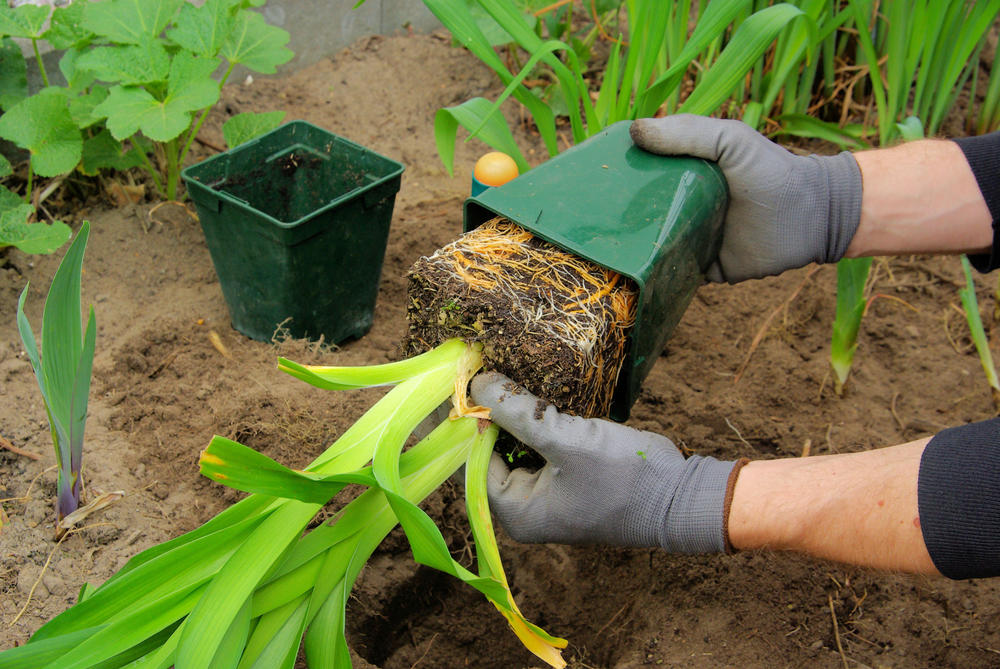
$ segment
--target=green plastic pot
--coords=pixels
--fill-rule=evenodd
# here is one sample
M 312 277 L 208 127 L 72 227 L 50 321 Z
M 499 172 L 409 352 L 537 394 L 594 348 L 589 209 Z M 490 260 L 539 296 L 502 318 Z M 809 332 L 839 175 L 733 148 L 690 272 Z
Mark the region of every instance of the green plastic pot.
M 637 316 L 612 403 L 610 418 L 625 421 L 645 379 L 698 288 L 704 281 L 704 273 L 717 255 L 729 191 L 721 170 L 713 163 L 691 157 L 663 157 L 635 147 L 629 136 L 630 121 L 619 122 L 504 185 L 488 189 L 466 200 L 464 211 L 464 229 L 468 231 L 500 214 L 562 249 L 631 278 L 639 289 Z
M 304 121 L 293 121 L 244 144 L 185 169 L 181 174 L 198 213 L 234 328 L 255 340 L 271 340 L 279 325 L 293 336 L 336 343 L 363 336 L 371 327 L 392 212 L 404 167 L 399 163 Z

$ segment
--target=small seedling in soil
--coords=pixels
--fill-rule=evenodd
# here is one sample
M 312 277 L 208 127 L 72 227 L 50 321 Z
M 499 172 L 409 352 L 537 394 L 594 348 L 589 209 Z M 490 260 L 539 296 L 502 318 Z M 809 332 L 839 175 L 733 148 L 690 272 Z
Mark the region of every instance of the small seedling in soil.
M 17 309 L 18 328 L 29 359 L 34 370 L 47 412 L 58 469 L 57 522 L 78 509 L 80 500 L 82 452 L 96 334 L 96 320 L 91 306 L 85 332 L 81 324 L 81 277 L 83 257 L 89 234 L 89 222 L 85 221 L 55 273 L 46 299 L 43 314 L 41 350 L 38 345 L 23 309 L 29 289 L 26 285 L 20 296 Z
M 966 282 L 965 287 L 959 290 L 960 297 L 969 327 L 971 336 L 975 345 L 983 369 L 991 389 L 992 398 L 996 407 L 1000 411 L 1000 384 L 981 317 L 969 260 L 966 256 L 962 255 L 961 260 Z
M 866 307 L 865 288 L 873 258 L 845 258 L 837 263 L 837 294 L 836 311 L 831 340 L 830 361 L 834 376 L 835 390 L 838 396 L 842 396 L 852 367 L 854 355 L 857 348 L 857 337 Z

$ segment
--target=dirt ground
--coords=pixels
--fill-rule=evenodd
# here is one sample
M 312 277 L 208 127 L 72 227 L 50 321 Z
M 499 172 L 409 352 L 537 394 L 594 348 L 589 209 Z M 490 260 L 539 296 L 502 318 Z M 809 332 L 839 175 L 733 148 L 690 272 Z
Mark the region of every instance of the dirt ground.
M 198 526 L 239 496 L 199 476 L 196 457 L 214 433 L 235 438 L 293 467 L 303 466 L 358 417 L 379 392 L 330 393 L 311 388 L 275 370 L 278 354 L 305 362 L 357 364 L 389 361 L 405 331 L 405 272 L 413 262 L 459 235 L 471 164 L 484 146 L 459 144 L 456 177 L 447 176 L 436 154 L 432 129 L 434 111 L 476 95 L 496 96 L 499 88 L 493 75 L 439 34 L 369 38 L 293 76 L 231 85 L 203 137 L 221 145 L 221 121 L 239 111 L 283 109 L 404 163 L 373 328 L 367 336 L 338 348 L 292 340 L 276 344 L 251 341 L 233 331 L 198 223 L 174 206 L 151 213 L 152 203 L 77 212 L 93 223 L 83 279 L 84 299 L 97 309 L 98 339 L 84 461 L 87 490 L 124 491 L 124 497 L 57 545 L 53 540 L 54 459 L 43 405 L 14 325 L 16 298 L 29 279 L 28 316 L 40 328 L 43 296 L 59 259 L 8 252 L 0 259 L 0 435 L 38 460 L 0 448 L 0 499 L 10 521 L 0 534 L 0 649 L 22 643 L 44 622 L 73 603 L 82 582 L 101 583 L 138 551 Z M 707 284 L 700 290 L 645 384 L 629 424 L 665 434 L 696 453 L 725 458 L 772 458 L 862 450 L 894 444 L 995 415 L 988 388 L 957 308 L 961 268 L 956 258 L 899 258 L 877 263 L 876 298 L 863 325 L 851 390 L 842 400 L 832 393 L 826 358 L 834 302 L 835 270 L 809 268 L 733 287 Z M 684 557 L 655 551 L 517 544 L 501 534 L 501 548 L 518 603 L 530 619 L 571 642 L 565 655 L 573 667 L 1000 667 L 1000 582 L 960 582 L 880 573 L 779 554 Z M 393 533 L 364 570 L 349 605 L 349 641 L 359 656 L 376 667 L 538 667 L 489 603 L 449 577 L 413 564 L 403 536 Z M 425 505 L 465 563 L 469 539 L 460 491 L 447 483 Z M 988 325 L 996 276 L 977 277 Z M 225 358 L 210 342 L 213 330 L 231 354 Z

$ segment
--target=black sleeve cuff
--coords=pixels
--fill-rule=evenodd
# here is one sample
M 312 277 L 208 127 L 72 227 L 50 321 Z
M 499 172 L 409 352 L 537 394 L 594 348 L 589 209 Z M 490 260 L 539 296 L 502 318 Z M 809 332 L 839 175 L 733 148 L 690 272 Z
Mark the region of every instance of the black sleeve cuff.
M 945 430 L 933 437 L 926 447 L 921 459 L 918 481 L 918 504 L 920 524 L 925 544 L 935 566 L 945 576 L 954 579 L 982 578 L 1000 575 L 1000 418 Z
M 973 137 L 959 138 L 954 140 L 962 150 L 975 176 L 977 183 L 992 216 L 994 233 L 992 250 L 988 253 L 984 254 L 969 255 L 970 263 L 981 272 L 987 272 L 1000 267 L 1000 230 L 997 225 L 1000 220 L 1000 131 Z

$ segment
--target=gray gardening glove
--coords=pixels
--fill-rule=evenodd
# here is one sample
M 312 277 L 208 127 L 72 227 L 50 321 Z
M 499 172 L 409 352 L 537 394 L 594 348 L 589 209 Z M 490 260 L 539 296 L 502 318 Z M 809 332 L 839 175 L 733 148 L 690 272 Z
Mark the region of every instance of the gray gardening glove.
M 631 136 L 636 145 L 650 152 L 666 155 L 691 155 L 719 163 L 728 183 L 730 198 L 719 256 L 707 273 L 709 280 L 735 282 L 772 275 L 813 263 L 834 263 L 842 258 L 858 227 L 861 211 L 862 175 L 854 157 L 846 151 L 834 156 L 798 156 L 780 147 L 740 121 L 714 119 L 690 114 L 680 114 L 661 118 L 636 120 L 631 127 Z
M 489 470 L 488 490 L 491 507 L 508 533 L 518 541 L 533 543 L 597 543 L 643 547 L 661 547 L 671 552 L 694 553 L 727 551 L 725 520 L 738 463 L 697 456 L 686 459 L 667 438 L 600 419 L 585 419 L 560 413 L 498 373 L 482 373 L 471 382 L 472 400 L 491 409 L 493 422 L 535 450 L 548 461 L 539 471 L 509 470 L 501 456 L 494 454 Z

